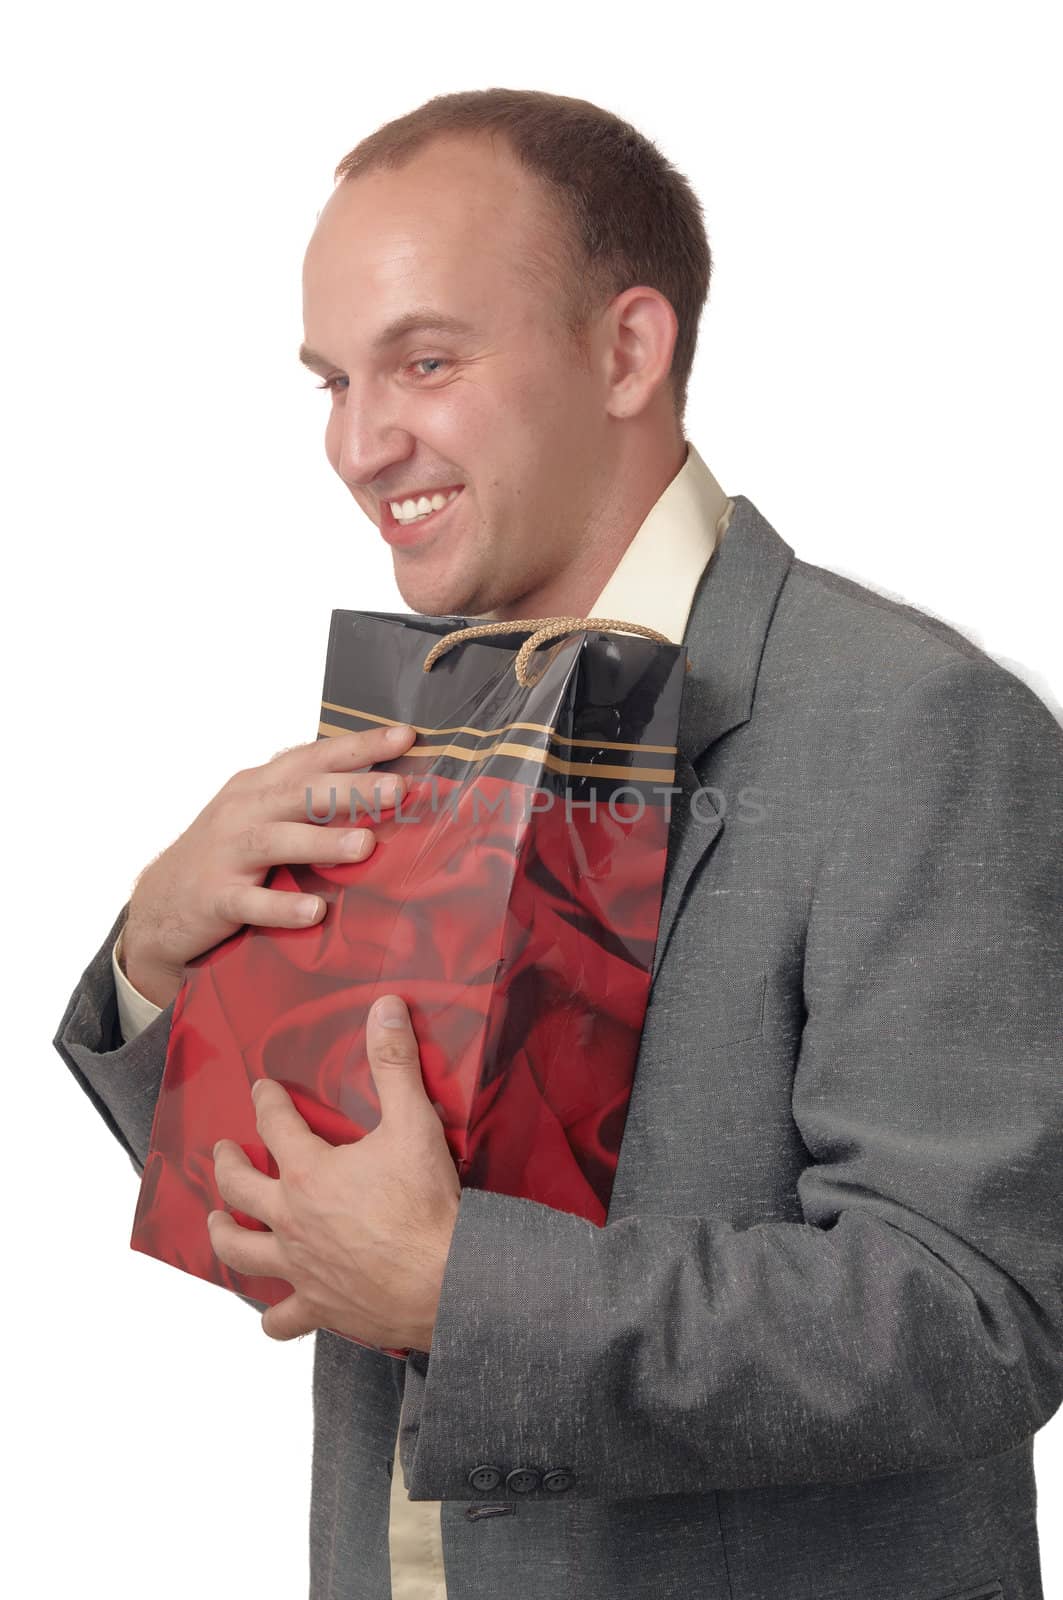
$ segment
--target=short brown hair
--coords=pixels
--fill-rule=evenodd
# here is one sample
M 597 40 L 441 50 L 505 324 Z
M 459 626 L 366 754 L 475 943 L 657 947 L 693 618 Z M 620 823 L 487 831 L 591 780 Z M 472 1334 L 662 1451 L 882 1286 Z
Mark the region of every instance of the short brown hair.
M 660 291 L 673 306 L 678 326 L 670 373 L 676 418 L 682 423 L 701 312 L 708 295 L 712 262 L 700 204 L 687 179 L 632 125 L 589 101 L 537 91 L 495 87 L 435 96 L 412 111 L 381 126 L 347 154 L 334 170 L 336 182 L 378 169 L 400 167 L 431 140 L 444 134 L 500 133 L 524 166 L 542 179 L 561 220 L 560 255 L 553 240 L 553 262 L 540 262 L 557 276 L 566 327 L 579 340 L 591 315 L 628 286 L 645 285 Z

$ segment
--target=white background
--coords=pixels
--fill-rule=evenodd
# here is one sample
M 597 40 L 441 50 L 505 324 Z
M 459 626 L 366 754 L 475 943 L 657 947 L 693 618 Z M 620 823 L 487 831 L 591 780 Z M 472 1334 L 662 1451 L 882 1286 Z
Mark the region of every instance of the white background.
M 702 5 L 699 36 L 680 7 L 442 6 L 94 5 L 25 6 L 7 39 L 3 72 L 5 525 L 8 531 L 3 635 L 7 757 L 8 994 L 5 1441 L 12 1486 L 0 1582 L 17 1596 L 293 1597 L 306 1594 L 312 1340 L 276 1344 L 236 1298 L 128 1249 L 136 1182 L 131 1166 L 50 1044 L 69 994 L 146 862 L 178 834 L 234 770 L 314 737 L 328 619 L 333 606 L 403 610 L 386 548 L 327 466 L 321 444 L 328 400 L 298 366 L 301 257 L 338 161 L 363 135 L 436 93 L 500 84 L 588 97 L 635 122 L 692 181 L 704 205 L 715 264 L 686 429 L 727 491 L 748 496 L 798 553 L 953 621 L 1058 708 L 1063 685 L 1059 614 L 1059 377 L 1058 64 L 1047 5 Z M 1063 1595 L 1063 1424 L 1058 1413 L 1036 1439 L 1045 1596 Z

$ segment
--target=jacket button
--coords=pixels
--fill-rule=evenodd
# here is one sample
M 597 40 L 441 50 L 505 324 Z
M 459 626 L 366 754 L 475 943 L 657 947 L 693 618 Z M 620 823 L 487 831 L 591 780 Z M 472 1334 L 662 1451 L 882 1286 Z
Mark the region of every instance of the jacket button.
M 507 1476 L 506 1481 L 507 1488 L 512 1492 L 522 1494 L 532 1490 L 539 1484 L 539 1475 L 536 1471 L 526 1468 L 513 1469 Z
M 470 1486 L 481 1492 L 488 1492 L 496 1488 L 501 1480 L 501 1471 L 495 1467 L 490 1465 L 479 1465 L 470 1472 L 467 1479 Z
M 563 1492 L 571 1486 L 572 1480 L 571 1474 L 562 1469 L 553 1469 L 546 1472 L 543 1478 L 543 1488 L 553 1492 Z

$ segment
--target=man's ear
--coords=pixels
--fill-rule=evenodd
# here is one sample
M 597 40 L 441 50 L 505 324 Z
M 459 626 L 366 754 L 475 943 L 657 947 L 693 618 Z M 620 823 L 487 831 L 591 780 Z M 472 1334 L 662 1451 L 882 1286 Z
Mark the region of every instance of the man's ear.
M 642 412 L 669 377 L 678 329 L 677 317 L 671 304 L 663 294 L 648 286 L 633 286 L 617 295 L 603 314 L 601 328 L 602 348 L 606 366 L 608 413 L 619 418 L 630 417 Z

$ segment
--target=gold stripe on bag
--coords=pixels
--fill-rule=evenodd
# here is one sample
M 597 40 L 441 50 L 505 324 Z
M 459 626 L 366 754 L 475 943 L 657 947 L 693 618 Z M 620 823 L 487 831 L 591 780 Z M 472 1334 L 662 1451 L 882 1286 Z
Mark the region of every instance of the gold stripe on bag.
M 384 717 L 356 708 L 332 702 L 322 701 L 322 708 L 365 719 L 381 726 L 408 726 L 418 733 L 430 733 L 434 735 L 465 733 L 477 738 L 489 738 L 513 730 L 522 730 L 546 733 L 553 742 L 570 746 L 622 751 L 638 750 L 651 754 L 676 754 L 676 746 L 630 743 L 593 739 L 578 739 L 560 735 L 555 726 L 523 721 L 516 721 L 490 728 L 477 728 L 468 724 L 429 728 L 410 723 L 400 723 L 399 719 Z M 344 729 L 335 724 L 321 723 L 321 729 L 351 732 L 356 730 Z
M 629 777 L 645 781 L 670 782 L 674 775 L 674 768 L 654 768 L 635 766 L 569 762 L 554 756 L 540 747 L 514 743 L 510 741 L 499 741 L 483 749 L 472 751 L 464 746 L 453 744 L 414 744 L 397 759 L 445 756 L 471 764 L 481 762 L 493 755 L 509 756 L 523 760 L 532 760 L 556 772 L 569 775 L 622 778 Z M 321 720 L 318 731 L 330 738 L 356 731 Z M 432 733 L 430 729 L 416 731 Z

